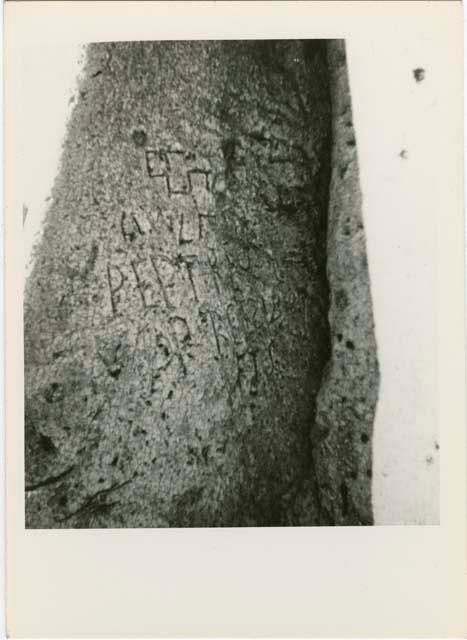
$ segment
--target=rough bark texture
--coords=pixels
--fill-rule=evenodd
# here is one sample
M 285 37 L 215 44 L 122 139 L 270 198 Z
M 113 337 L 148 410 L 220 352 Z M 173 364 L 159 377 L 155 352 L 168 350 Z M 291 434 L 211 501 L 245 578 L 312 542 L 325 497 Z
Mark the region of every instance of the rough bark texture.
M 25 390 L 26 524 L 30 527 L 250 526 L 371 522 L 369 459 L 358 438 L 370 437 L 376 387 L 375 347 L 358 195 L 343 196 L 358 183 L 354 148 L 350 157 L 336 138 L 343 135 L 341 117 L 334 112 L 349 104 L 342 53 L 332 52 L 329 73 L 326 44 L 319 41 L 114 43 L 90 45 L 79 97 L 72 115 L 43 236 L 25 293 Z M 354 411 L 342 427 L 342 397 Z M 347 476 L 356 470 L 360 474 L 350 488 Z M 366 409 L 362 416 L 355 410 L 361 401 Z M 319 392 L 327 362 L 326 382 Z M 329 192 L 332 198 L 328 231 Z
M 328 244 L 327 273 L 331 293 L 329 316 L 331 330 L 332 356 L 324 372 L 322 387 L 318 393 L 316 419 L 312 430 L 313 452 L 317 481 L 319 486 L 322 524 L 345 525 L 373 524 L 371 495 L 373 423 L 379 388 L 379 377 L 362 209 L 362 199 L 359 182 L 356 139 L 354 130 L 344 41 L 331 41 L 328 45 L 333 131 L 332 170 L 328 224 Z

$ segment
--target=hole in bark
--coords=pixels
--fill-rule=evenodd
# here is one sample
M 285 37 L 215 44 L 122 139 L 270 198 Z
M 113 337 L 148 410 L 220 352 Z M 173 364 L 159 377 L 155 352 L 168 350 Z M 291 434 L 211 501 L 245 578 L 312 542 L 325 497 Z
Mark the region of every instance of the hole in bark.
M 146 132 L 142 129 L 141 128 L 139 129 L 135 129 L 132 133 L 132 138 L 135 145 L 139 147 L 144 147 L 146 144 L 147 140 L 147 136 Z
M 41 433 L 39 433 L 39 443 L 41 447 L 44 451 L 48 453 L 52 453 L 56 451 L 57 449 L 51 438 Z
M 117 379 L 118 379 L 121 373 L 122 369 L 120 366 L 118 366 L 112 369 L 109 369 L 109 374 L 112 378 Z

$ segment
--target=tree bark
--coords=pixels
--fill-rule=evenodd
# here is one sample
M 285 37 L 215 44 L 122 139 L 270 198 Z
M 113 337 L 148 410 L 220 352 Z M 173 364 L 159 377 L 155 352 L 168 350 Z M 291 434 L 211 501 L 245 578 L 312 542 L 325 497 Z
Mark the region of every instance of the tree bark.
M 26 523 L 28 527 L 267 526 L 371 522 L 371 500 L 368 476 L 363 476 L 351 510 L 344 495 L 341 465 L 350 474 L 361 451 L 360 444 L 341 447 L 343 432 L 331 406 L 335 391 L 321 391 L 324 374 L 328 380 L 336 339 L 331 309 L 348 306 L 329 290 L 329 199 L 333 162 L 333 108 L 339 101 L 328 63 L 328 47 L 322 41 L 140 42 L 89 45 L 79 97 L 70 122 L 50 208 L 25 295 L 25 389 Z M 377 372 L 367 265 L 361 263 L 353 291 L 356 306 L 364 304 L 368 330 L 355 356 L 365 359 L 363 383 L 377 389 Z M 366 430 L 369 439 L 376 397 L 365 386 Z M 330 456 L 323 447 L 329 433 L 335 442 Z M 336 428 L 320 427 L 325 414 Z M 355 383 L 349 403 L 353 404 L 359 382 Z M 354 420 L 350 428 L 361 437 Z M 340 239 L 333 252 L 341 253 Z

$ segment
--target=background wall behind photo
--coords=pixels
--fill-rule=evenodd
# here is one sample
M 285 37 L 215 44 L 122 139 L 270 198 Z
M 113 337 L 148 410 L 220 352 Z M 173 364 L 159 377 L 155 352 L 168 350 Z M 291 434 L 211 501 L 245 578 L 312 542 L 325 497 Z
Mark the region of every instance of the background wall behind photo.
M 443 160 L 443 146 L 449 147 L 450 140 L 433 139 L 429 132 L 442 130 L 442 123 L 448 116 L 448 106 L 441 99 L 449 82 L 442 42 L 403 39 L 391 32 L 391 42 L 381 42 L 381 37 L 347 41 L 348 63 L 363 196 L 363 207 L 381 376 L 380 394 L 374 432 L 373 502 L 376 524 L 437 524 L 439 520 L 439 463 L 442 443 L 436 421 L 436 316 L 435 216 L 443 205 L 434 186 Z M 33 244 L 40 238 L 40 230 L 54 178 L 57 172 L 67 121 L 76 98 L 77 80 L 84 57 L 83 45 L 41 45 L 40 49 L 25 51 L 19 63 L 22 99 L 19 104 L 21 187 L 23 197 L 25 277 L 30 271 Z M 431 154 L 433 162 L 425 162 Z

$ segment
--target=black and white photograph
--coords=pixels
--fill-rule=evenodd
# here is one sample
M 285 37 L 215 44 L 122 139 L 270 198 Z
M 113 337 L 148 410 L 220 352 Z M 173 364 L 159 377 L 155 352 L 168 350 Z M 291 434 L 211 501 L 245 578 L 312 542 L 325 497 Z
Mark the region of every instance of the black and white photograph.
M 358 172 L 357 149 L 343 40 L 252 41 L 121 42 L 89 44 L 56 178 L 26 286 L 24 314 L 25 368 L 25 478 L 27 528 L 372 525 L 372 430 L 380 383 Z
M 9 3 L 6 30 L 5 102 L 6 498 L 10 637 L 299 637 L 446 636 L 464 629 L 460 603 L 465 592 L 465 358 L 462 190 L 462 13 L 457 2 L 29 2 Z

